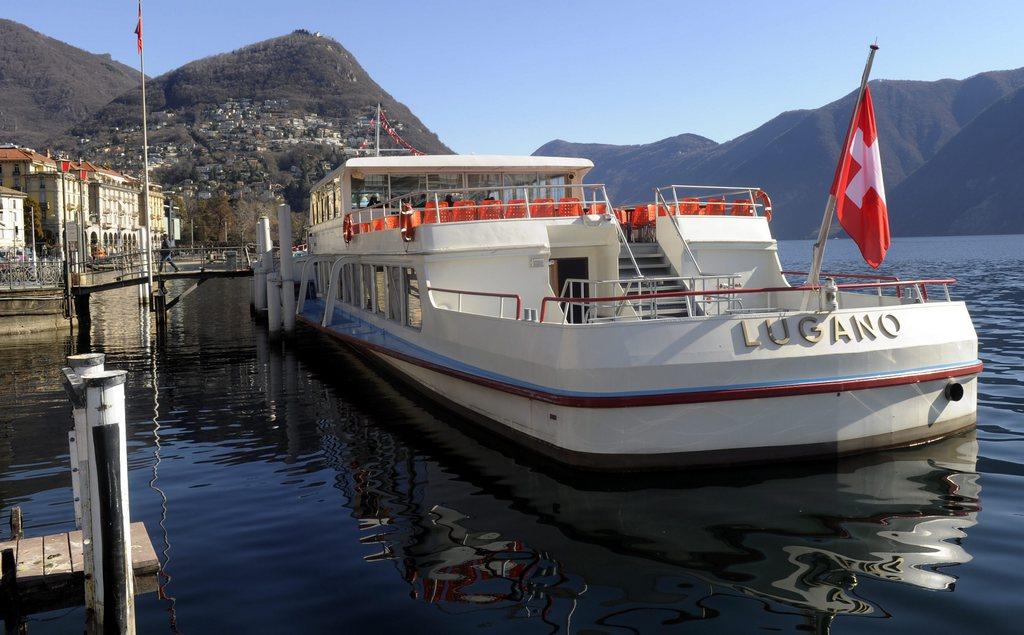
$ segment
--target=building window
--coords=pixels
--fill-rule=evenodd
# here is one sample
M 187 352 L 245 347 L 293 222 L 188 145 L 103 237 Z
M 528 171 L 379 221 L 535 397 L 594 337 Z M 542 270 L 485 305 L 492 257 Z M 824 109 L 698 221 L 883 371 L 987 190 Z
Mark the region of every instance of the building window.
M 386 267 L 382 266 L 374 266 L 373 271 L 373 275 L 374 293 L 376 301 L 375 309 L 378 314 L 387 318 L 388 312 L 388 295 L 387 284 Z
M 405 308 L 405 324 L 412 328 L 421 329 L 421 309 L 420 290 L 415 269 L 411 268 L 404 268 Z
M 373 310 L 373 273 L 371 265 L 362 265 L 362 308 L 366 310 Z

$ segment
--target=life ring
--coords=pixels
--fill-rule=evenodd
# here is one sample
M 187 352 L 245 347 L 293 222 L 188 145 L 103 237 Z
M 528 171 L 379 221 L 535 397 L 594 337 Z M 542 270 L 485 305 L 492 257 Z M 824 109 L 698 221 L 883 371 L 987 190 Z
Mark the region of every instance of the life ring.
M 771 200 L 768 194 L 763 190 L 758 189 L 754 193 L 755 198 L 760 205 L 761 203 L 766 220 L 770 222 L 772 218 L 772 213 L 773 209 Z
M 413 221 L 413 217 L 414 213 L 411 204 L 403 203 L 400 215 L 400 230 L 402 238 L 404 242 L 410 242 L 414 240 L 415 236 L 415 227 Z
M 351 214 L 346 214 L 343 221 L 343 231 L 344 239 L 346 243 L 350 243 L 353 237 L 353 226 L 351 218 Z

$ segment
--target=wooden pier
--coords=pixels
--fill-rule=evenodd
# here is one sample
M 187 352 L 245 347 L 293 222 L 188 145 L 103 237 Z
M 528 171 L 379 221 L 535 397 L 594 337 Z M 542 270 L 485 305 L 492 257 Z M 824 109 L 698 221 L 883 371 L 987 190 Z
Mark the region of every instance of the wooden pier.
M 0 543 L 0 553 L 13 549 L 13 558 L 7 556 L 0 579 L 0 586 L 3 590 L 3 600 L 7 607 L 16 607 L 16 613 L 22 616 L 84 604 L 84 562 L 81 530 L 52 535 L 22 538 Z M 132 557 L 136 595 L 156 591 L 159 561 L 143 522 L 131 523 Z M 15 564 L 15 570 L 9 572 L 10 560 Z

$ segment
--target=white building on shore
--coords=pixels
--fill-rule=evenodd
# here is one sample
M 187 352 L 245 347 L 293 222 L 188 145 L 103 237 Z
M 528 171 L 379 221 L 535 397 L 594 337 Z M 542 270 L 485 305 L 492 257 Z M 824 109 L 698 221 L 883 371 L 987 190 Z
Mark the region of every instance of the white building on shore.
M 10 257 L 15 257 L 19 251 L 24 251 L 25 245 L 25 226 L 24 203 L 26 195 L 19 191 L 0 186 L 0 254 L 6 253 Z

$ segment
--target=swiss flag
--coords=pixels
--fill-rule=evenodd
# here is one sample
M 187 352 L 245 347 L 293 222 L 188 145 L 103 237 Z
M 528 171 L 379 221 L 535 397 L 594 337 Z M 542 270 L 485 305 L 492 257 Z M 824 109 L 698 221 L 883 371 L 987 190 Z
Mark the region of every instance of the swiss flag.
M 882 263 L 890 244 L 890 235 L 875 117 L 869 88 L 866 86 L 836 171 L 831 191 L 836 200 L 835 213 L 844 230 L 857 244 L 866 262 L 873 268 L 878 268 Z
M 138 54 L 141 54 L 143 50 L 143 30 L 142 7 L 141 0 L 139 0 L 138 7 L 138 19 L 136 28 L 134 32 L 137 36 L 137 50 Z

